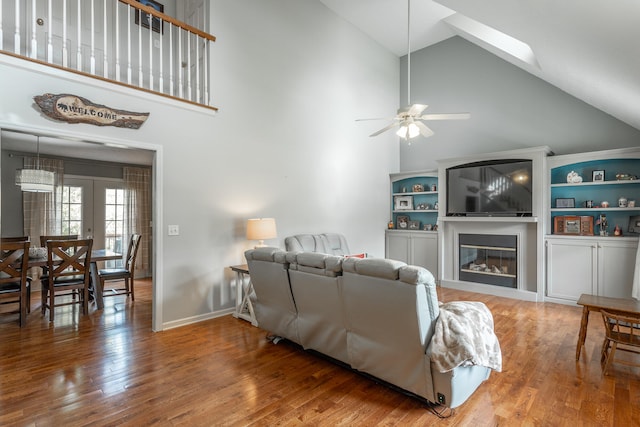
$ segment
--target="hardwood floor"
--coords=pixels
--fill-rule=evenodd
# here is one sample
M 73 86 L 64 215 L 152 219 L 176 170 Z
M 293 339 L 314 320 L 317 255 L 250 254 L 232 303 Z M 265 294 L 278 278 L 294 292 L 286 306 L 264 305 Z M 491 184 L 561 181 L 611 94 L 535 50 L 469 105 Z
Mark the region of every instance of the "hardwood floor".
M 503 354 L 503 372 L 495 372 L 450 418 L 440 419 L 421 402 L 287 343 L 271 344 L 265 338 L 265 332 L 230 316 L 158 333 L 151 332 L 151 282 L 136 281 L 136 302 L 118 296 L 105 299 L 106 309 L 97 312 L 93 306 L 89 316 L 78 316 L 78 308 L 58 307 L 54 325 L 41 316 L 37 294 L 26 328 L 18 328 L 16 315 L 0 315 L 0 426 L 158 425 L 163 426 L 327 425 L 369 426 L 378 425 L 428 425 L 455 426 L 533 425 L 537 426 L 588 425 L 619 426 L 640 425 L 640 369 L 615 363 L 609 376 L 602 375 L 599 353 L 604 331 L 599 315 L 591 315 L 586 346 L 578 363 L 574 359 L 581 312 L 580 308 L 547 303 L 532 303 L 440 288 L 441 301 L 470 300 L 484 301 L 492 311 Z

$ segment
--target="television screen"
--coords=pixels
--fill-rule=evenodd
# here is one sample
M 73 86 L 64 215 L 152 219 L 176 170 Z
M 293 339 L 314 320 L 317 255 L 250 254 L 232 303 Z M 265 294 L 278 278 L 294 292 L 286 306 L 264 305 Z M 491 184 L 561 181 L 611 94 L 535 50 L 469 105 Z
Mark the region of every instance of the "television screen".
M 479 162 L 462 165 L 447 169 L 447 216 L 477 215 L 482 216 L 501 215 L 530 216 L 532 212 L 532 160 L 511 159 Z

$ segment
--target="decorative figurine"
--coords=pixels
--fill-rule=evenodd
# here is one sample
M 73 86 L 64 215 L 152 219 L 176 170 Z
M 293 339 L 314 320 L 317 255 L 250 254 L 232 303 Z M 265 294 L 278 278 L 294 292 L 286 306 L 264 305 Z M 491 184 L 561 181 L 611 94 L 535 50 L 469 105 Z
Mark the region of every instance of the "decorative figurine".
M 600 214 L 600 215 L 597 221 L 596 220 L 596 225 L 598 225 L 600 229 L 599 233 L 601 237 L 602 236 L 607 236 L 608 234 L 608 229 L 607 231 L 608 226 L 608 222 L 606 216 L 606 214 Z
M 391 219 L 388 223 L 388 229 L 392 229 L 394 228 L 394 224 L 392 220 Z
M 622 236 L 622 231 L 619 225 L 616 225 L 614 229 L 614 236 Z

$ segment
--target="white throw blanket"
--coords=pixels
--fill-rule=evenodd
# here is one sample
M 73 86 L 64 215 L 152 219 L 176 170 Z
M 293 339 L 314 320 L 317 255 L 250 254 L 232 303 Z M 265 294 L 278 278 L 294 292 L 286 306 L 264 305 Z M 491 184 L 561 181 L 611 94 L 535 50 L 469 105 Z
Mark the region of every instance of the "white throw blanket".
M 440 372 L 447 372 L 459 366 L 465 366 L 478 365 L 487 367 L 500 372 L 502 365 L 502 357 L 499 343 L 494 331 L 494 325 L 492 315 L 486 305 L 480 302 L 467 302 L 459 301 L 446 303 L 440 306 L 440 313 L 435 326 L 435 330 L 430 345 L 431 360 Z
M 635 268 L 632 291 L 632 297 L 640 301 L 640 243 L 637 252 Z

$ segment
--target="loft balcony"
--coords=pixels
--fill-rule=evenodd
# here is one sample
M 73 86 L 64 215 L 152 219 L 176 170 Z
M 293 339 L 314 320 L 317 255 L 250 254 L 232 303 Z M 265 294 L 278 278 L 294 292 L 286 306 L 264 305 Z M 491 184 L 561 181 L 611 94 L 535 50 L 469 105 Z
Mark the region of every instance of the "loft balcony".
M 165 14 L 161 2 L 127 0 L 3 0 L 0 4 L 0 53 L 98 79 L 167 97 L 213 110 L 218 110 L 210 103 L 210 49 L 216 37 Z

